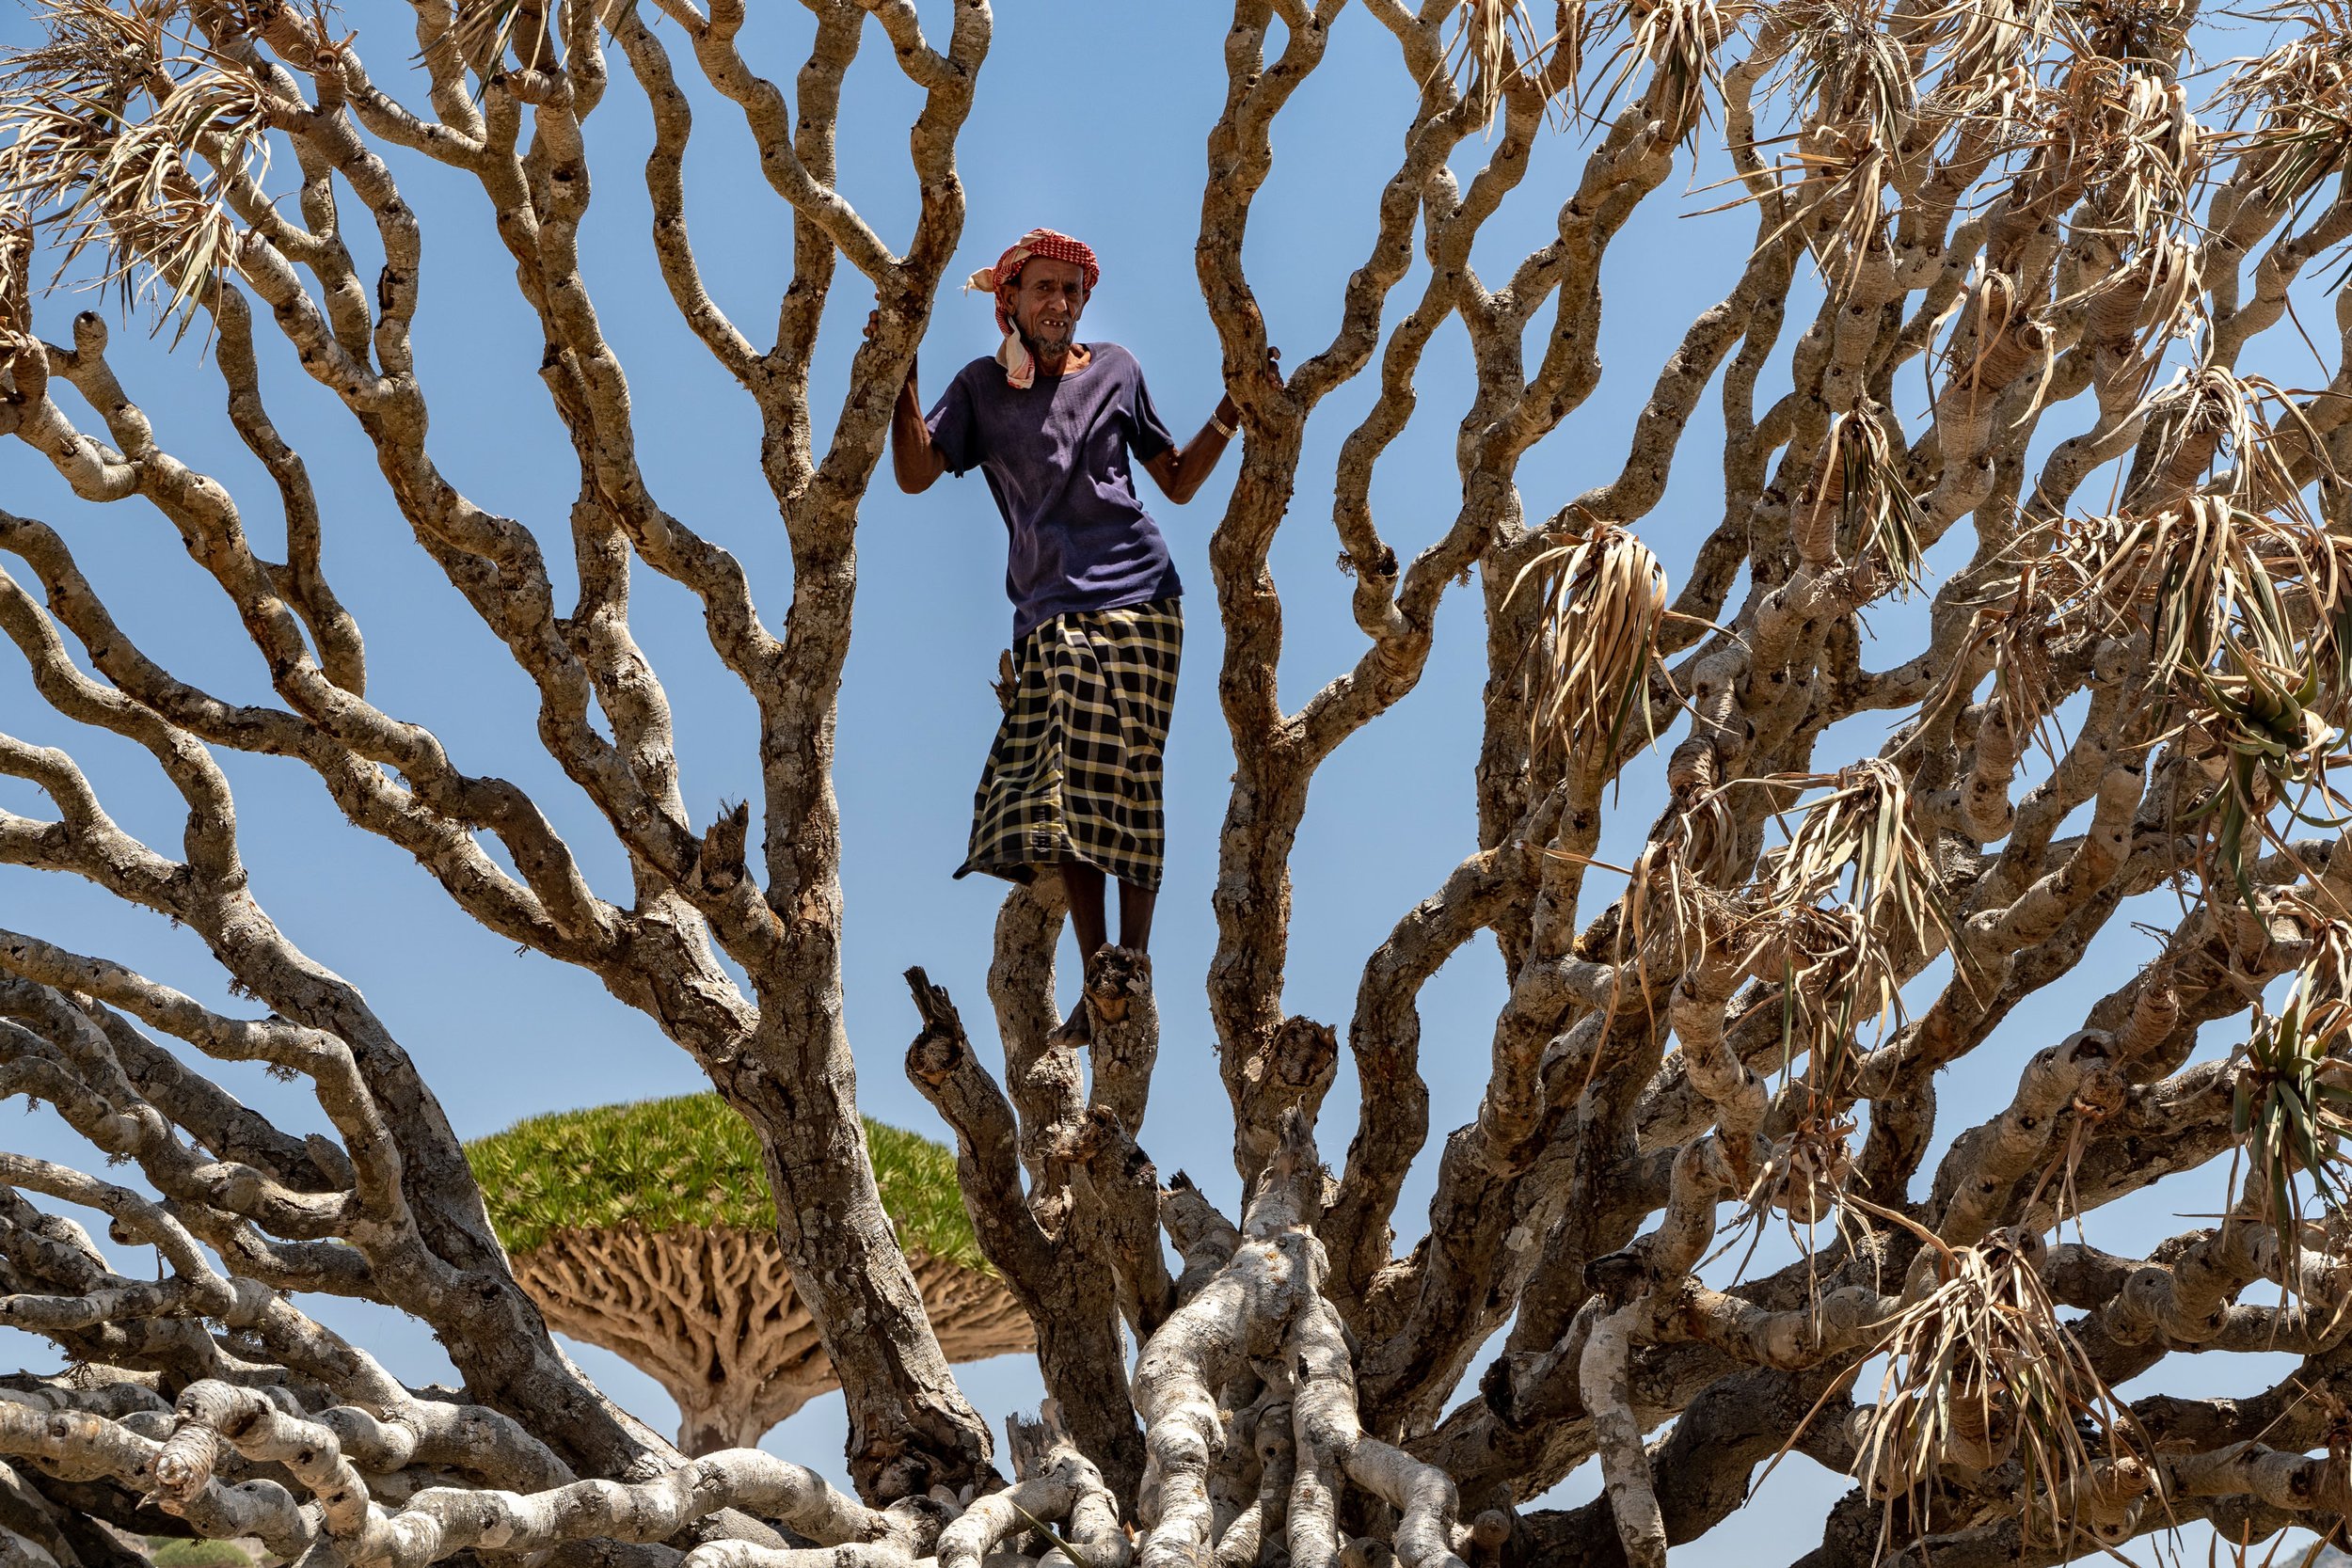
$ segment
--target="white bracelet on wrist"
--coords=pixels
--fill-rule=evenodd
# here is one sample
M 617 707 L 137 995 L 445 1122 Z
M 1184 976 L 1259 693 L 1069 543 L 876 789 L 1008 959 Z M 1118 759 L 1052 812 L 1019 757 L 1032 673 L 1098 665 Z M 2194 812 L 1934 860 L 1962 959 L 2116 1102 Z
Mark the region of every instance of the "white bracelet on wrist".
M 1209 422 L 1210 426 L 1222 437 L 1230 441 L 1237 433 L 1237 426 L 1230 426 L 1223 422 L 1213 410 Z

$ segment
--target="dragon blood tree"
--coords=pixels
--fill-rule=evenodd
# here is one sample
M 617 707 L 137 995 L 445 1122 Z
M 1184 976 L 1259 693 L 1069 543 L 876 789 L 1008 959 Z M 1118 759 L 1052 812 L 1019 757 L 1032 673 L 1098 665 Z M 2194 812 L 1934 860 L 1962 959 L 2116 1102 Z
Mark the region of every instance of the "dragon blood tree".
M 690 1456 L 748 1447 L 815 1396 L 838 1386 L 815 1323 L 793 1291 L 753 1135 L 717 1096 L 702 1095 L 536 1117 L 466 1148 L 515 1276 L 554 1330 L 613 1352 L 659 1382 L 680 1407 L 679 1451 Z M 987 1268 L 961 1203 L 952 1153 L 914 1134 L 867 1120 L 864 1132 L 880 1197 L 910 1264 L 942 1352 L 951 1363 L 1026 1351 L 1035 1339 L 1027 1317 Z
M 1153 17 L 1223 71 L 1223 102 L 1201 128 L 1196 261 L 1233 399 L 1240 470 L 1207 548 L 1233 771 L 1215 857 L 1215 954 L 1200 974 L 1100 954 L 1083 981 L 1089 1028 L 1059 1019 L 1050 889 L 1006 899 L 989 968 L 987 1028 L 920 969 L 905 1067 L 956 1137 L 956 1179 L 977 1251 L 1025 1318 L 1050 1400 L 998 1449 L 949 1370 L 957 1312 L 928 1294 L 868 1151 L 844 1016 L 841 832 L 832 773 L 863 504 L 891 404 L 963 234 L 958 150 L 977 93 L 1032 103 L 986 0 L 43 0 L 0 71 L 0 437 L 79 500 L 0 515 L 0 625 L 22 665 L 0 716 L 0 1089 L 53 1111 L 65 1158 L 0 1149 L 0 1323 L 45 1337 L 64 1370 L 0 1379 L 0 1540 L 11 1560 L 117 1568 L 159 1532 L 257 1539 L 309 1568 L 1632 1563 L 1720 1531 L 1739 1561 L 1788 1535 L 1741 1513 L 1771 1462 L 1828 1478 L 1842 1497 L 1784 1549 L 1809 1567 L 2058 1562 L 2201 1528 L 2237 1544 L 2338 1529 L 2352 1495 L 2352 1233 L 2340 1140 L 2352 1112 L 2352 845 L 2334 786 L 2352 726 L 2352 18 L 2337 0 L 2202 17 L 2187 0 L 1241 0 Z M 839 1384 L 856 1495 L 744 1448 L 688 1457 L 601 1397 L 559 1350 L 474 1170 L 414 1057 L 356 982 L 316 960 L 262 905 L 231 778 L 294 780 L 349 830 L 398 849 L 484 938 L 575 967 L 706 1074 L 748 1133 L 786 1271 Z M 1311 786 L 1358 733 L 1431 710 L 1402 707 L 1459 636 L 1482 699 L 1458 862 L 1406 905 L 1323 1021 L 1287 1002 Z M 646 447 L 677 404 L 633 396 L 589 266 L 591 190 L 641 180 L 663 288 L 628 297 L 707 354 L 756 428 L 789 578 L 756 570 L 660 493 Z M 353 442 L 389 515 L 511 663 L 511 779 L 368 678 L 367 627 L 299 440 Z M 512 261 L 453 280 L 471 306 L 511 313 L 566 467 L 516 515 L 447 464 L 436 233 L 473 225 Z M 1348 104 L 1351 144 L 1396 149 L 1357 261 L 1269 367 L 1269 283 L 1302 284 L 1244 242 L 1312 82 Z M 1603 263 L 1643 212 L 1721 177 L 1711 233 L 1737 275 L 1602 398 Z M 674 708 L 632 617 L 631 584 L 691 600 L 710 659 L 756 730 L 753 799 L 701 813 Z M 680 161 L 691 138 L 749 148 L 790 243 L 755 319 L 707 284 Z M 1240 1202 L 1223 1207 L 1150 1158 L 1163 1009 L 1213 1029 Z M 77 880 L 200 942 L 202 995 L 70 941 L 64 904 L 12 896 Z M 906 107 L 909 166 L 887 223 L 845 198 L 843 105 L 875 76 Z M 413 1388 L 327 1322 L 337 1297 L 408 1314 L 447 1347 L 456 1382 Z M 150 627 L 107 585 L 167 526 L 218 613 Z M 189 331 L 142 357 L 33 288 L 119 280 Z M 1463 1124 L 1433 1129 L 1424 1034 L 1488 1042 Z M 1388 504 L 1417 417 L 1441 425 L 1442 515 Z M 811 377 L 827 307 L 868 326 L 835 407 Z M 1498 963 L 1495 1005 L 1476 1016 L 1428 983 L 1458 953 Z M 250 468 L 194 461 L 193 409 L 217 399 Z M 1294 642 L 1285 610 L 1345 603 L 1345 655 Z M 1599 483 L 1524 494 L 1553 452 L 1600 453 Z M 1671 470 L 1700 474 L 1705 515 L 1660 515 Z M 1277 581 L 1278 539 L 1350 575 Z M 119 813 L 119 780 L 168 791 L 170 810 Z

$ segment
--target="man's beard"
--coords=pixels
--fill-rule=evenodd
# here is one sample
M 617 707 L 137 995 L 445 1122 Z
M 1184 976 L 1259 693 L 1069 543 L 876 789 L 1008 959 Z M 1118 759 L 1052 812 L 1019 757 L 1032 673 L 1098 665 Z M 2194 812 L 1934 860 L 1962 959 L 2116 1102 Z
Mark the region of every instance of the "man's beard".
M 1074 348 L 1074 332 L 1067 333 L 1056 341 L 1047 342 L 1025 329 L 1021 334 L 1022 341 L 1031 356 L 1040 365 L 1049 369 L 1057 369 L 1067 358 Z

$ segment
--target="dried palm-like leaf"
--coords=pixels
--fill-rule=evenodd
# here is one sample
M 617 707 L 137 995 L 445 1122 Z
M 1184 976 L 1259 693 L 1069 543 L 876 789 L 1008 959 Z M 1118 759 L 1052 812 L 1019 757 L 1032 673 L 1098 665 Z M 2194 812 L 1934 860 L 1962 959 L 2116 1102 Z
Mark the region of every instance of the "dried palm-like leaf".
M 2085 11 L 2065 6 L 2047 14 L 2067 51 L 2052 75 L 2044 76 L 2030 63 L 2013 63 L 2004 76 L 1968 78 L 1957 66 L 1933 101 L 1953 124 L 1990 137 L 1997 155 L 2026 155 L 2046 171 L 2063 170 L 2087 197 L 2076 230 L 2103 235 L 2118 255 L 2061 306 L 2102 297 L 2128 301 L 2135 316 L 2148 295 L 2147 322 L 2152 328 L 2172 322 L 2191 302 L 2181 297 L 2193 270 L 2194 240 L 2201 235 L 2193 210 L 2195 193 L 2216 145 L 2202 131 L 2169 65 L 2105 55 L 2082 24 Z M 2134 265 L 2140 250 L 2153 246 L 2156 252 Z
M 1645 1006 L 1654 1006 L 1692 968 L 1726 952 L 1734 954 L 1736 966 L 1743 972 L 1754 962 L 1757 936 L 1744 895 L 1723 886 L 1736 875 L 1726 863 L 1733 831 L 1717 797 L 1709 793 L 1669 816 L 1629 867 L 1612 943 L 1615 961 L 1629 966 Z
M 1883 1501 L 1881 1550 L 1895 1543 L 1897 1505 L 1906 1502 L 1914 1540 L 1927 1534 L 1931 1492 L 1940 1474 L 1977 1477 L 2014 1460 L 2023 1471 L 2022 1501 L 2058 1540 L 2073 1533 L 2069 1504 L 2090 1485 L 2097 1463 L 2132 1460 L 2146 1439 L 2060 1321 L 2039 1270 L 2043 1250 L 2038 1237 L 2000 1229 L 1976 1246 L 1955 1250 L 1932 1240 L 1935 1284 L 1906 1306 L 1874 1353 L 1887 1357 L 1877 1402 L 1854 1470 L 1873 1497 Z
M 2299 1295 L 2307 1196 L 2328 1215 L 2342 1218 L 2352 1195 L 2343 1138 L 2352 1128 L 2352 1064 L 2341 1055 L 2352 1035 L 2352 1005 L 2339 996 L 2319 998 L 2315 976 L 2309 970 L 2298 974 L 2285 1004 L 2275 1016 L 2257 1008 L 2253 1033 L 2235 1056 L 2238 1066 L 2233 1091 L 2233 1129 L 2244 1159 L 2243 1183 L 2236 1159 L 2232 1165 L 2233 1200 L 2275 1228 L 2280 1243 L 2282 1286 L 2289 1295 Z
M 31 331 L 30 310 L 31 297 L 30 264 L 35 245 L 33 225 L 22 209 L 9 202 L 0 200 L 0 356 L 6 356 L 8 341 L 27 336 Z
M 2078 1181 L 2080 1167 L 2107 1118 L 2122 1107 L 2127 1092 L 2126 1081 L 2119 1071 L 2106 1068 L 2085 1073 L 2069 1102 L 2063 1141 L 2045 1165 L 2026 1203 L 2029 1212 L 2046 1192 L 2051 1203 L 2050 1218 L 2053 1230 L 2062 1228 L 2070 1217 L 2074 1223 L 2078 1240 L 2086 1240 Z
M 1789 31 L 1795 66 L 1793 83 L 1814 123 L 1856 129 L 1882 149 L 1899 148 L 1912 128 L 1918 105 L 1913 63 L 1879 0 L 1798 0 L 1778 9 L 1776 17 Z
M 1820 1253 L 1820 1223 L 1831 1220 L 1836 1237 L 1855 1256 L 1868 1245 L 1867 1223 L 1842 1201 L 1855 1171 L 1851 1145 L 1860 1125 L 1853 1117 L 1815 1103 L 1802 1109 L 1789 1132 L 1772 1141 L 1743 1197 L 1741 1210 L 1724 1228 L 1723 1240 L 1708 1261 L 1726 1255 L 1744 1239 L 1747 1244 L 1733 1277 L 1742 1277 L 1773 1213 L 1781 1214 L 1787 1236 L 1807 1264 L 1807 1301 L 1819 1303 L 1820 1279 L 1812 1267 Z
M 179 51 L 179 41 L 165 25 L 178 8 L 144 2 L 119 9 L 100 0 L 40 0 L 32 18 L 42 43 L 8 52 L 7 58 L 11 86 L 87 94 L 111 88 L 158 87 L 168 84 L 167 64 Z
M 1619 756 L 1628 733 L 1637 721 L 1645 741 L 1656 735 L 1649 701 L 1649 674 L 1658 655 L 1657 635 L 1667 606 L 1667 578 L 1657 557 L 1631 531 L 1603 521 L 1536 555 L 1514 579 L 1509 598 L 1533 582 L 1539 598 L 1539 619 L 1522 665 L 1530 700 L 1530 752 L 1533 758 L 1574 758 L 1606 771 Z
M 1800 1115 L 1788 1134 L 1775 1141 L 1769 1157 L 1747 1198 L 1751 1206 L 1767 1205 L 1786 1214 L 1793 1227 L 1804 1227 L 1803 1247 L 1809 1258 L 1817 1250 L 1812 1243 L 1813 1227 L 1837 1208 L 1854 1171 L 1851 1144 L 1860 1126 L 1854 1116 L 1809 1110 Z
M 2328 177 L 2341 169 L 2352 149 L 2352 0 L 2291 0 L 2252 14 L 2262 22 L 2301 27 L 2301 33 L 2254 59 L 2236 62 L 2217 100 L 2229 112 L 2239 161 L 2260 169 L 2254 187 L 2268 200 L 2299 201 L 2312 194 Z
M 2174 231 L 2161 230 L 2131 239 L 2128 258 L 2119 266 L 2100 272 L 2077 293 L 2057 302 L 2060 311 L 2078 303 L 2089 307 L 2093 329 L 2102 336 L 2132 336 L 2147 361 L 2139 390 L 2145 396 L 2162 361 L 2149 351 L 2159 343 L 2189 338 L 2206 323 L 2207 304 L 2197 245 Z
M 1819 788 L 1824 792 L 1796 808 L 1800 819 L 1787 845 L 1766 858 L 1755 880 L 1736 902 L 1737 919 L 1724 939 L 1751 955 L 1741 964 L 1779 983 L 1785 1072 L 1804 1061 L 1808 1101 L 1825 1117 L 1851 1100 L 1851 1078 L 1864 1031 L 1899 1021 L 1904 960 L 1915 952 L 1953 945 L 1956 924 L 1930 847 L 1912 826 L 1908 790 L 1900 771 L 1884 759 L 1870 759 L 1833 775 L 1798 775 L 1732 782 L 1714 793 L 1761 785 L 1787 792 Z
M 1796 177 L 1776 185 L 1786 216 L 1759 244 L 1767 246 L 1792 233 L 1804 241 L 1825 279 L 1840 293 L 1851 288 L 1865 257 L 1883 245 L 1898 153 L 1906 147 L 1920 108 L 1912 59 L 1890 30 L 1882 0 L 1792 0 L 1772 9 L 1773 24 L 1787 34 L 1788 65 L 1777 81 L 1792 100 L 1792 118 L 1799 123 L 1791 154 L 1775 162 L 1772 174 Z M 1759 198 L 1752 189 L 1725 205 L 1734 207 Z
M 2138 64 L 2164 64 L 2174 59 L 2183 46 L 2196 7 L 2188 0 L 2076 0 L 2060 14 L 2078 55 Z
M 2326 444 L 2296 394 L 2259 375 L 2240 375 L 2224 367 L 2211 365 L 2185 371 L 2148 403 L 2150 439 L 2145 442 L 2127 504 L 2161 503 L 2196 486 L 2246 511 L 2276 513 L 2307 529 L 2312 527 L 2296 476 L 2279 452 L 2280 425 L 2284 424 L 2296 435 L 2298 455 L 2317 459 L 2323 472 L 2333 478 L 2325 457 Z M 2209 470 L 2215 483 L 2201 483 Z
M 1804 134 L 1802 145 L 1788 157 L 1776 161 L 1771 171 L 1776 176 L 1796 175 L 1794 182 L 1778 186 L 1787 217 L 1759 242 L 1759 250 L 1793 233 L 1805 244 L 1820 274 L 1834 292 L 1842 294 L 1852 289 L 1864 261 L 1875 247 L 1883 247 L 1893 164 L 1884 145 L 1859 132 L 1817 129 Z M 1725 204 L 1732 208 L 1758 198 L 1753 191 Z
M 2186 823 L 2210 823 L 2208 885 L 2223 877 L 2249 908 L 2255 900 L 2250 863 L 2261 842 L 2286 847 L 2271 823 L 2276 809 L 2296 821 L 2335 831 L 2352 823 L 2352 810 L 2328 781 L 2328 771 L 2343 749 L 2343 731 L 2319 712 L 2323 673 L 2313 664 L 2297 669 L 2275 665 L 2233 643 L 2225 654 L 2233 670 L 2192 673 L 2205 698 L 2195 710 L 2194 726 L 2206 755 L 2221 764 L 2215 791 L 2186 816 Z
M 1956 116 L 1985 114 L 1997 120 L 2014 118 L 2021 73 L 2029 77 L 2045 49 L 2058 34 L 2060 7 L 2053 0 L 1954 0 L 1929 16 L 1930 43 L 1939 56 L 1940 75 L 1933 96 L 1937 110 Z
M 1617 953 L 1671 980 L 1700 961 L 1737 927 L 1740 913 L 1731 896 L 1707 881 L 1692 865 L 1688 857 L 1692 822 L 1680 814 L 1651 838 L 1629 868 L 1618 933 Z
M 2042 531 L 2051 567 L 2077 578 L 2062 615 L 2102 614 L 2126 635 L 2143 613 L 2150 618 L 2152 677 L 2159 685 L 2189 680 L 2186 671 L 2218 668 L 2226 645 L 2236 641 L 2269 666 L 2291 670 L 2313 659 L 2336 691 L 2352 682 L 2352 544 L 2291 516 L 2276 517 L 2247 510 L 2225 497 L 2198 495 L 2152 514 L 2063 520 Z
M 1536 24 L 1529 0 L 1464 0 L 1456 30 L 1443 55 L 1441 68 L 1452 73 L 1459 86 L 1471 124 L 1484 129 L 1491 126 L 1506 93 L 1515 86 L 1540 86 L 1565 104 L 1573 97 L 1581 68 L 1587 23 L 1582 0 L 1558 7 L 1556 27 L 1547 36 Z
M 2013 428 L 2024 423 L 2039 409 L 2057 369 L 2059 336 L 2030 296 L 2021 293 L 2018 278 L 1979 259 L 1956 309 L 1963 323 L 1939 354 L 1949 396 L 1940 402 L 1937 422 L 1943 440 L 1966 444 L 1984 440 L 1996 404 L 2022 376 L 2033 375 L 2027 396 L 2020 400 Z
M 243 230 L 233 210 L 238 199 L 257 199 L 267 165 L 273 94 L 250 68 L 166 26 L 167 13 L 138 8 L 119 12 L 94 0 L 45 0 L 42 20 L 49 42 L 0 58 L 0 189 L 58 238 L 66 268 L 87 248 L 103 255 L 101 281 L 155 301 L 160 319 L 186 319 L 234 264 Z
M 1597 73 L 1608 78 L 1595 103 L 1585 103 L 1586 111 L 1598 119 L 1608 119 L 1616 96 L 1645 59 L 1652 66 L 1661 117 L 1690 137 L 1705 120 L 1709 89 L 1720 97 L 1724 83 L 1717 54 L 1749 8 L 1743 0 L 1639 0 L 1629 8 L 1630 22 L 1627 34 Z
M 1956 925 L 1931 849 L 1914 826 L 1908 785 L 1900 770 L 1883 758 L 1870 758 L 1831 775 L 1784 776 L 1769 782 L 1787 787 L 1826 786 L 1826 792 L 1798 807 L 1801 819 L 1788 845 L 1769 861 L 1763 879 L 1769 905 L 1784 910 L 1814 905 L 1840 889 L 1868 932 L 1881 941 L 1899 936 L 1926 948 L 1956 941 Z
M 1939 688 L 1922 705 L 1923 715 L 1939 715 L 1972 697 L 1988 670 L 1994 680 L 1993 699 L 2003 704 L 2012 732 L 2040 745 L 2055 763 L 2057 753 L 2048 735 L 2052 721 L 2050 695 L 2056 688 L 2050 648 L 2061 634 L 2051 595 L 2044 592 L 2045 564 L 2029 557 L 2021 561 L 2005 592 L 1975 606 L 1968 627 Z
M 453 22 L 454 40 L 462 58 L 482 76 L 495 74 L 511 55 L 517 70 L 548 70 L 555 64 L 554 41 L 546 7 L 538 0 L 459 0 Z
M 2255 895 L 2249 868 L 2264 843 L 2284 847 L 2274 816 L 2340 828 L 2348 815 L 2327 777 L 2341 754 L 2352 692 L 2352 544 L 2301 519 L 2253 513 L 2221 495 L 2199 495 L 2156 514 L 2080 520 L 2053 531 L 2052 566 L 2079 574 L 2079 588 L 2061 614 L 2103 618 L 2125 636 L 2145 625 L 2151 647 L 2147 676 L 2163 703 L 2185 721 L 2181 749 L 2215 784 L 2184 816 L 2204 833 L 2203 868 L 2207 885 L 2250 903 Z
M 2352 912 L 2338 906 L 2332 894 L 2315 888 L 2309 894 L 2284 894 L 2278 902 L 2280 910 L 2293 913 L 2308 932 L 2309 946 L 2297 972 L 2307 994 L 2315 1000 L 2352 1002 Z
M 1904 454 L 1890 436 L 1884 422 L 1871 411 L 1860 410 L 1837 416 L 1830 425 L 1810 525 L 1818 528 L 1835 508 L 1837 547 L 1844 556 L 1867 560 L 1882 569 L 1904 594 L 1918 586 L 1925 549 L 1926 514 L 1906 481 Z
M 1824 909 L 1805 904 L 1787 911 L 1775 922 L 1782 1030 L 1784 1072 L 1794 1072 L 1802 1060 L 1806 1101 L 1819 1116 L 1851 1101 L 1852 1068 L 1860 1054 L 1862 1031 L 1901 1020 L 1900 972 L 1890 950 L 1851 904 Z
M 2234 1539 L 2217 1530 L 2208 1547 L 2207 1568 L 2331 1568 L 2338 1555 L 2333 1544 L 2337 1532 L 2312 1535 L 2308 1540 L 2293 1529 L 2279 1531 L 2257 1555 L 2256 1548 L 2262 1544 L 2251 1520 L 2234 1525 L 2238 1533 Z M 2343 1446 L 2330 1439 L 2330 1457 L 2340 1470 L 2352 1467 L 2352 1456 L 2339 1457 Z M 2311 1390 L 2329 1405 L 2337 1403 L 2324 1387 Z
M 2188 107 L 2185 88 L 2153 71 L 2107 58 L 2078 58 L 2067 74 L 2066 88 L 2074 102 L 2068 130 L 2075 151 L 2089 162 L 2087 184 L 2092 200 L 2122 234 L 2136 237 L 2188 224 L 2195 183 L 2205 160 L 2202 134 Z

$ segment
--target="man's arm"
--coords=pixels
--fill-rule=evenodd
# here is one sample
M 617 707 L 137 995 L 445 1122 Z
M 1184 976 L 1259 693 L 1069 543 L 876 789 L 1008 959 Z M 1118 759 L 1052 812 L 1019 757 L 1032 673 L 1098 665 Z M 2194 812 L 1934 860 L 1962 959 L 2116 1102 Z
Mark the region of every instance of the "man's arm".
M 947 463 L 933 443 L 924 416 L 917 385 L 917 360 L 911 357 L 907 376 L 894 406 L 891 424 L 891 447 L 894 473 L 898 486 L 906 493 L 916 494 L 928 489 L 946 470 Z
M 1239 409 L 1229 393 L 1221 398 L 1208 424 L 1181 448 L 1163 451 L 1143 465 L 1165 495 L 1179 506 L 1189 501 L 1213 471 L 1238 428 Z M 1279 349 L 1268 348 L 1267 372 L 1279 381 Z

